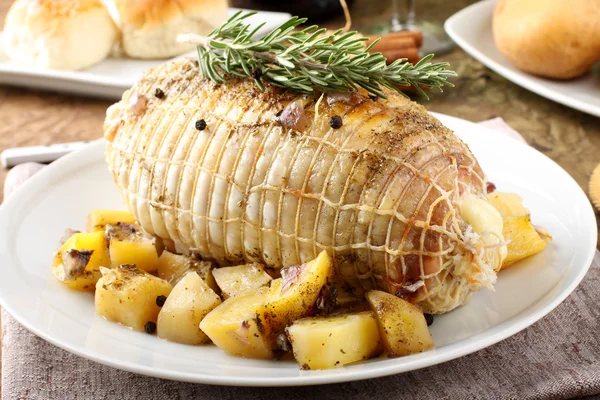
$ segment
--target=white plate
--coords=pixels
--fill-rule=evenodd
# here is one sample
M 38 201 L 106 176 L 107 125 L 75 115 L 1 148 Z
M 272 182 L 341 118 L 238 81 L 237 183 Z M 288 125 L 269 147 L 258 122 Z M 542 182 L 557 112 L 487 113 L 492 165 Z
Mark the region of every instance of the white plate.
M 25 67 L 16 65 L 9 60 L 2 47 L 2 32 L 0 32 L 0 84 L 71 93 L 87 96 L 112 99 L 120 99 L 123 92 L 134 84 L 143 73 L 150 68 L 165 62 L 167 60 L 138 60 L 126 58 L 109 58 L 98 64 L 84 71 L 51 70 L 32 67 Z M 258 31 L 257 35 L 265 34 L 289 19 L 291 15 L 287 13 L 260 11 L 255 15 L 247 20 L 252 26 L 265 21 L 265 26 Z M 235 8 L 229 8 L 229 16 L 240 10 Z
M 103 142 L 99 141 L 58 161 L 36 175 L 14 193 L 0 209 L 0 301 L 3 307 L 28 329 L 52 343 L 71 352 L 106 365 L 142 374 L 177 380 L 226 385 L 271 386 L 320 384 L 364 379 L 399 373 L 429 366 L 471 353 L 511 336 L 543 317 L 567 297 L 585 275 L 594 254 L 597 236 L 594 214 L 587 198 L 575 181 L 555 163 L 539 152 L 508 137 L 456 118 L 437 116 L 468 143 L 492 181 L 502 190 L 517 192 L 523 196 L 536 224 L 546 227 L 554 237 L 552 244 L 543 252 L 501 273 L 494 292 L 484 290 L 475 295 L 468 305 L 436 319 L 431 329 L 437 348 L 428 352 L 395 359 L 378 359 L 338 369 L 319 371 L 300 371 L 294 361 L 257 361 L 230 356 L 213 346 L 194 347 L 167 342 L 145 333 L 135 332 L 95 315 L 92 294 L 73 292 L 56 281 L 50 270 L 51 256 L 66 227 L 82 228 L 87 214 L 92 208 L 105 207 L 123 208 L 120 196 L 104 163 Z
M 488 0 L 478 2 L 460 11 L 449 18 L 445 23 L 445 28 L 449 36 L 465 51 L 485 65 L 514 83 L 551 100 L 596 116 L 600 116 L 600 64 L 596 65 L 593 71 L 579 78 L 566 81 L 551 80 L 538 77 L 522 71 L 513 66 L 496 48 L 492 31 L 492 17 L 495 4 L 495 0 Z

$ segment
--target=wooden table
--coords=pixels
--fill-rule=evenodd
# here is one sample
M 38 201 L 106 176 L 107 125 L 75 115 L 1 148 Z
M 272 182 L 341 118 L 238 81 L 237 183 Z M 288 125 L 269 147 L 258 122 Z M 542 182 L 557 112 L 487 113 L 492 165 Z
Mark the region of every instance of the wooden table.
M 477 122 L 497 116 L 502 118 L 525 137 L 530 144 L 554 160 L 570 173 L 587 193 L 587 183 L 592 170 L 600 161 L 600 119 L 568 108 L 541 97 L 517 86 L 491 71 L 458 48 L 450 53 L 438 58 L 450 61 L 460 76 L 454 82 L 457 86 L 441 94 L 436 94 L 426 106 L 431 110 Z M 0 151 L 8 147 L 47 144 L 80 140 L 89 140 L 101 137 L 105 110 L 111 103 L 107 101 L 0 86 Z M 438 18 L 444 18 L 451 14 L 444 3 L 451 3 L 455 10 L 470 1 L 438 2 Z M 3 19 L 12 0 L 0 0 L 0 19 Z M 366 5 L 366 0 L 356 1 L 353 9 L 358 10 Z M 436 3 L 430 0 L 418 3 L 423 10 L 430 8 L 428 3 Z M 0 188 L 4 180 L 7 170 L 0 169 Z M 507 154 L 507 164 L 511 155 Z

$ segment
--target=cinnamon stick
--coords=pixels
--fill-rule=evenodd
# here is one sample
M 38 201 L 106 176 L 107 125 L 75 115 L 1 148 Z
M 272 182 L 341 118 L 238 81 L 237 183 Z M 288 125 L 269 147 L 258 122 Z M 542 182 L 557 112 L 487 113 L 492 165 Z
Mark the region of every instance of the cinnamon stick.
M 413 38 L 409 37 L 390 37 L 384 36 L 376 43 L 372 50 L 376 52 L 385 52 L 391 50 L 398 50 L 408 48 L 417 48 L 416 42 Z
M 415 47 L 410 48 L 406 48 L 394 50 L 389 50 L 382 52 L 383 56 L 387 58 L 387 63 L 389 64 L 401 58 L 406 58 L 412 64 L 416 64 L 419 60 L 419 49 Z
M 398 32 L 393 32 L 378 36 L 376 35 L 367 35 L 370 40 L 374 40 L 379 37 L 386 38 L 412 38 L 415 42 L 417 47 L 421 47 L 423 43 L 423 35 L 421 31 L 402 31 Z

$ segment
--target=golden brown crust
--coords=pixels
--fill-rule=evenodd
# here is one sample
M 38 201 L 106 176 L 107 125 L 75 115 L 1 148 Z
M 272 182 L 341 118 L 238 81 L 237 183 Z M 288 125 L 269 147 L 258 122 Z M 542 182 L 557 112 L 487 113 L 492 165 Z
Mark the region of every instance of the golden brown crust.
M 226 6 L 226 3 L 221 0 L 114 0 L 120 16 L 121 24 L 130 26 L 136 29 L 149 28 L 169 22 L 183 15 L 190 17 L 200 17 L 205 14 L 208 20 L 215 11 L 221 12 Z
M 99 0 L 38 0 L 29 5 L 31 14 L 39 14 L 38 17 L 50 20 L 54 18 L 60 18 L 71 17 L 76 13 L 89 11 L 95 9 L 104 9 L 103 3 Z M 18 0 L 15 4 L 20 2 Z M 28 1 L 27 3 L 32 3 Z

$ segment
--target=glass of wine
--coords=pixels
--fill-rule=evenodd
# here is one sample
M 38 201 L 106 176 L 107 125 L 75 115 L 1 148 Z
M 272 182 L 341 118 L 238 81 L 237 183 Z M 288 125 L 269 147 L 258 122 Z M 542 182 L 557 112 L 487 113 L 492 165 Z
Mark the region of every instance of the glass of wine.
M 391 19 L 387 19 L 386 21 L 361 27 L 361 32 L 368 34 L 378 35 L 405 30 L 421 30 L 424 38 L 421 50 L 422 55 L 431 53 L 440 54 L 451 50 L 455 45 L 446 34 L 441 23 L 417 19 L 415 9 L 416 0 L 391 0 Z

